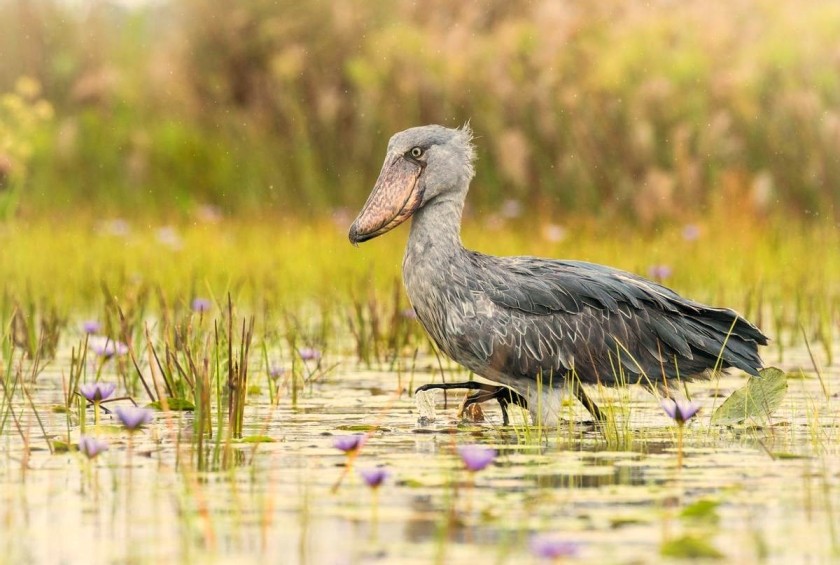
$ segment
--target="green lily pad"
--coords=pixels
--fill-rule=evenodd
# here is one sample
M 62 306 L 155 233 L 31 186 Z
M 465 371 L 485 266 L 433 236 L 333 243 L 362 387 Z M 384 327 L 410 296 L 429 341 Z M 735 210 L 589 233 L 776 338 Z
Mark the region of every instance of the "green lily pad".
M 55 453 L 65 453 L 70 451 L 74 451 L 77 449 L 76 446 L 64 441 L 60 440 L 52 440 L 52 446 Z
M 194 411 L 195 409 L 194 403 L 188 400 L 179 398 L 166 398 L 167 406 L 170 411 Z M 157 410 L 163 410 L 163 403 L 160 401 L 153 401 L 148 406 Z
M 242 443 L 270 443 L 275 441 L 275 439 L 269 436 L 263 435 L 252 435 L 241 438 Z
M 784 452 L 773 452 L 772 454 L 776 459 L 785 460 L 810 459 L 807 455 L 803 455 L 794 453 Z
M 720 519 L 717 509 L 720 504 L 719 501 L 708 499 L 701 499 L 683 508 L 680 514 L 681 518 L 692 521 L 696 521 L 710 523 L 717 523 Z
M 745 386 L 735 391 L 712 415 L 711 423 L 718 425 L 733 425 L 748 422 L 756 424 L 767 424 L 772 413 L 776 410 L 783 400 L 788 388 L 786 375 L 783 371 L 772 367 L 761 370 L 759 377 L 752 376 Z
M 336 426 L 336 429 L 343 431 L 362 432 L 389 431 L 388 428 L 376 425 L 368 424 L 346 424 L 342 425 Z
M 686 559 L 722 559 L 726 556 L 707 541 L 701 538 L 690 535 L 685 535 L 680 537 L 664 542 L 660 549 L 660 553 L 662 556 Z

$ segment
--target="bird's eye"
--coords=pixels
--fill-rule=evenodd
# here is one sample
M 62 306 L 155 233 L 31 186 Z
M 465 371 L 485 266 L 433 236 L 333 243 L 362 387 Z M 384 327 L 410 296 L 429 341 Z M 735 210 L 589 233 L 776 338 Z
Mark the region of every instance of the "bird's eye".
M 411 148 L 410 153 L 411 157 L 412 157 L 416 159 L 421 157 L 424 153 L 424 149 L 418 146 Z

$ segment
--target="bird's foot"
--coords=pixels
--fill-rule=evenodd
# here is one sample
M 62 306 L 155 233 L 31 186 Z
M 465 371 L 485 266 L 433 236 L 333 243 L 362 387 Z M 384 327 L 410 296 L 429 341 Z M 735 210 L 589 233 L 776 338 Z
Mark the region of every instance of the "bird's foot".
M 440 383 L 423 385 L 415 390 L 415 393 L 434 389 L 447 390 L 478 390 L 475 394 L 470 395 L 465 398 L 458 412 L 459 416 L 474 405 L 491 400 L 496 400 L 500 406 L 503 418 L 503 425 L 509 425 L 509 418 L 507 408 L 510 404 L 515 404 L 527 410 L 527 400 L 519 393 L 508 387 L 472 381 L 457 383 Z

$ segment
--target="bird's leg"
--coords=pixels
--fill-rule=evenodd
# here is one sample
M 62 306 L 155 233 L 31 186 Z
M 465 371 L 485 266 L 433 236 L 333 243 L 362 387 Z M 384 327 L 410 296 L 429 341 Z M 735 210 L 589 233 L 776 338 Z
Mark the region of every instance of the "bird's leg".
M 507 406 L 511 404 L 516 404 L 527 410 L 527 400 L 517 392 L 505 386 L 497 386 L 487 389 L 483 389 L 479 392 L 465 398 L 460 410 L 462 412 L 472 405 L 494 399 L 498 402 L 502 412 L 503 418 L 503 425 L 509 425 L 509 419 Z
M 598 423 L 603 423 L 607 420 L 604 414 L 600 409 L 589 397 L 586 393 L 582 385 L 578 382 L 573 382 L 571 385 L 574 395 L 594 418 Z
M 495 400 L 499 403 L 503 417 L 503 425 L 508 425 L 509 421 L 507 406 L 510 404 L 516 404 L 527 409 L 527 400 L 521 395 L 509 387 L 492 385 L 475 381 L 469 381 L 458 383 L 441 383 L 422 385 L 415 390 L 415 393 L 434 389 L 447 390 L 478 390 L 479 392 L 466 398 L 461 407 L 459 413 L 462 413 L 465 409 L 474 404 L 485 402 L 489 400 Z

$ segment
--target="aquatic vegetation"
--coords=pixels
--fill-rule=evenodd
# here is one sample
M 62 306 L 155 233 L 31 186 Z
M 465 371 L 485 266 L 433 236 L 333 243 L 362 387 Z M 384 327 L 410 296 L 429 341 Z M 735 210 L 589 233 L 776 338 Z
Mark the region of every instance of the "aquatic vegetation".
M 96 404 L 110 397 L 116 389 L 116 384 L 109 382 L 95 382 L 80 385 L 78 388 L 80 394 L 89 401 Z
M 696 402 L 688 400 L 676 400 L 669 398 L 661 400 L 661 406 L 663 410 L 677 425 L 677 432 L 678 436 L 677 447 L 677 468 L 681 470 L 683 463 L 683 450 L 684 428 L 685 424 L 698 413 L 701 408 L 700 404 Z
M 106 441 L 90 436 L 83 436 L 79 439 L 78 446 L 78 450 L 89 459 L 94 459 L 100 454 L 108 450 L 110 445 Z
M 580 544 L 568 540 L 556 535 L 539 534 L 532 537 L 529 543 L 530 550 L 536 556 L 542 559 L 549 560 L 558 560 L 562 558 L 573 557 L 577 556 L 580 551 Z
M 197 297 L 192 300 L 191 305 L 191 309 L 195 312 L 200 313 L 204 313 L 209 311 L 212 307 L 212 303 L 209 299 Z
M 466 469 L 472 473 L 475 473 L 483 470 L 495 460 L 497 453 L 494 449 L 472 444 L 458 447 L 457 451 Z
M 768 367 L 760 371 L 758 376 L 751 376 L 746 385 L 733 392 L 713 413 L 710 422 L 719 425 L 731 425 L 748 423 L 752 425 L 765 425 L 771 422 L 771 417 L 781 404 L 788 391 L 788 376 L 782 371 L 773 367 Z
M 681 427 L 698 413 L 702 406 L 697 402 L 685 400 L 676 400 L 669 398 L 661 400 L 661 406 L 665 413 Z
M 137 407 L 119 407 L 115 409 L 115 414 L 122 425 L 130 432 L 136 431 L 151 423 L 154 419 L 154 412 L 149 409 Z
M 661 264 L 659 265 L 653 265 L 648 268 L 648 276 L 654 280 L 661 282 L 665 281 L 671 277 L 673 273 L 672 269 L 669 265 Z
M 726 555 L 709 543 L 709 541 L 695 535 L 688 534 L 677 538 L 666 541 L 662 546 L 660 554 L 664 557 L 698 560 L 698 559 L 713 560 L 725 559 Z
M 388 469 L 381 467 L 374 467 L 372 468 L 366 468 L 358 469 L 358 474 L 369 487 L 373 489 L 377 489 L 392 475 Z
M 105 359 L 109 359 L 115 356 L 122 356 L 127 354 L 129 350 L 127 345 L 119 341 L 117 341 L 105 336 L 91 336 L 88 341 L 88 348 L 97 355 Z
M 335 448 L 347 454 L 352 454 L 357 452 L 366 442 L 367 436 L 360 434 L 355 434 L 351 435 L 339 436 L 334 438 L 332 443 Z
M 314 348 L 309 347 L 305 347 L 298 350 L 298 354 L 303 361 L 318 361 L 321 357 L 321 352 Z
M 94 419 L 95 425 L 99 425 L 99 415 L 100 405 L 102 401 L 110 398 L 116 389 L 116 384 L 109 382 L 96 382 L 92 383 L 82 384 L 77 387 L 80 395 L 93 404 L 94 408 Z

